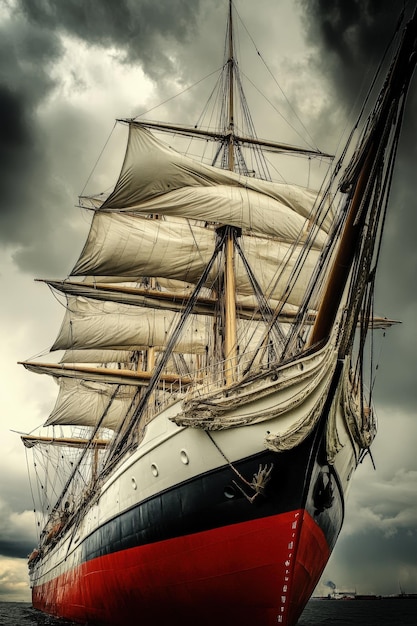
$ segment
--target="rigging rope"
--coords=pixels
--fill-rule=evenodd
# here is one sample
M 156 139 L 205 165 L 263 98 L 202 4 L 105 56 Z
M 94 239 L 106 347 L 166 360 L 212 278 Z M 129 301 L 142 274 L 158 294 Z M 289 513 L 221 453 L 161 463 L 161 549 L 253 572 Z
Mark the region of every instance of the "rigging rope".
M 97 424 L 94 428 L 91 434 L 90 439 L 88 443 L 82 451 L 78 460 L 75 464 L 72 472 L 64 486 L 60 495 L 52 510 L 51 515 L 57 510 L 59 506 L 67 492 L 87 453 L 91 448 L 94 444 L 94 439 L 98 431 L 101 427 L 103 422 L 118 391 L 121 385 L 117 384 L 107 406 Z
M 115 442 L 109 462 L 117 459 L 127 444 L 130 436 L 138 424 L 143 412 L 147 405 L 149 399 L 159 380 L 161 374 L 182 331 L 187 319 L 195 305 L 199 294 L 207 279 L 217 257 L 224 244 L 226 236 L 226 230 L 224 230 L 218 240 L 211 258 L 195 287 L 193 292 L 184 310 L 176 327 L 170 337 L 166 345 L 165 349 L 154 370 L 148 385 L 135 410 L 130 421 L 127 431 L 121 436 L 116 438 Z
M 249 482 L 237 469 L 221 449 L 209 431 L 204 431 L 210 440 L 232 470 L 244 484 L 254 491 L 254 495 L 249 497 L 236 481 L 232 481 L 233 483 L 251 504 L 252 504 L 258 495 L 264 495 L 265 488 L 271 477 L 272 472 L 274 465 L 272 462 L 269 469 L 266 464 L 264 468 L 260 465 L 257 473 L 253 475 L 252 481 Z
M 232 3 L 240 21 L 249 38 L 253 45 L 256 52 L 259 57 L 273 80 L 284 97 L 292 112 L 301 125 L 304 131 L 309 137 L 311 141 L 310 147 L 314 147 L 314 140 L 299 117 L 296 111 L 287 97 L 285 93 L 279 84 L 276 78 L 270 69 L 258 48 L 257 47 L 254 40 L 248 30 L 245 24 L 239 14 L 233 2 Z M 283 117 L 271 102 L 258 90 L 261 94 L 278 113 Z M 288 120 L 285 120 L 290 127 L 301 137 L 301 136 L 295 128 L 289 124 Z M 319 150 L 316 146 L 314 149 Z M 253 83 L 251 84 L 257 89 Z

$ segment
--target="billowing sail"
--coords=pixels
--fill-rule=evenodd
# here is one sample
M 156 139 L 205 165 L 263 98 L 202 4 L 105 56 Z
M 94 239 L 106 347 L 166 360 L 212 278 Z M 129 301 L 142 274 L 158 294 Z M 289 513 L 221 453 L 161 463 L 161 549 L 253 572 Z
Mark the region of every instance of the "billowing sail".
M 68 304 L 60 332 L 51 350 L 86 349 L 98 348 L 102 349 L 141 350 L 152 347 L 162 351 L 175 324 L 175 314 L 169 311 L 151 310 L 133 306 L 111 302 L 104 302 L 82 297 L 68 297 Z M 198 316 L 190 316 L 186 329 L 179 340 L 175 350 L 179 352 L 192 353 L 205 353 L 208 343 L 208 331 L 205 320 Z
M 67 350 L 64 362 L 73 362 L 70 352 L 75 351 L 75 357 L 85 349 L 88 355 L 81 358 L 79 362 L 87 362 L 93 356 L 101 361 L 101 350 L 94 353 L 93 348 L 104 349 L 105 359 L 111 359 L 112 350 L 122 350 L 121 357 L 125 355 L 127 350 L 145 350 L 150 347 L 163 351 L 171 333 L 179 319 L 179 314 L 168 310 L 150 309 L 107 301 L 101 301 L 90 298 L 69 296 L 68 304 L 60 332 L 51 350 Z M 213 341 L 213 317 L 200 315 L 190 315 L 185 328 L 173 350 L 178 353 L 191 354 L 206 354 Z M 266 333 L 267 325 L 263 322 L 254 322 L 238 321 L 238 337 L 239 345 L 246 350 L 254 350 Z
M 161 142 L 140 124 L 131 123 L 127 150 L 122 170 L 114 191 L 102 205 L 101 210 L 130 210 L 144 206 L 144 213 L 168 213 L 209 221 L 232 224 L 262 234 L 289 233 L 299 225 L 299 218 L 310 219 L 313 206 L 317 203 L 317 192 L 284 183 L 275 183 L 241 175 L 197 162 L 186 156 L 180 154 Z M 330 214 L 322 227 L 327 231 L 331 222 Z M 184 190 L 184 197 L 181 193 L 169 195 L 179 190 Z M 163 208 L 156 210 L 158 202 Z
M 83 380 L 79 378 L 58 377 L 59 393 L 54 408 L 44 426 L 56 425 L 97 426 L 117 430 L 125 417 L 135 395 L 137 391 L 134 386 L 126 385 L 113 385 Z
M 59 361 L 62 363 L 87 363 L 91 364 L 95 363 L 100 364 L 112 363 L 119 364 L 124 364 L 126 368 L 133 360 L 133 351 L 113 350 L 109 350 L 83 349 L 85 350 L 67 349 Z
M 144 276 L 163 276 L 189 282 L 196 282 L 207 264 L 214 250 L 215 240 L 213 231 L 197 226 L 192 227 L 184 220 L 152 220 L 129 214 L 95 212 L 88 238 L 80 258 L 70 275 L 99 275 L 121 276 L 123 283 L 126 277 L 137 278 Z
M 94 215 L 89 235 L 82 254 L 71 274 L 75 275 L 114 276 L 112 282 L 117 282 L 117 275 L 123 283 L 127 278 L 139 280 L 143 277 L 158 277 L 196 283 L 203 272 L 214 250 L 216 234 L 212 229 L 190 224 L 184 220 L 151 220 L 135 215 L 115 213 L 103 213 L 99 211 Z M 243 236 L 240 243 L 245 256 L 266 296 L 276 301 L 280 301 L 302 250 L 301 243 L 290 243 L 263 237 Z M 319 256 L 319 250 L 310 248 L 293 289 L 287 296 L 288 303 L 298 306 L 302 299 L 307 285 Z M 237 254 L 235 267 L 237 298 L 253 295 L 253 289 L 241 259 Z M 208 285 L 213 283 L 219 271 L 217 263 L 206 281 Z

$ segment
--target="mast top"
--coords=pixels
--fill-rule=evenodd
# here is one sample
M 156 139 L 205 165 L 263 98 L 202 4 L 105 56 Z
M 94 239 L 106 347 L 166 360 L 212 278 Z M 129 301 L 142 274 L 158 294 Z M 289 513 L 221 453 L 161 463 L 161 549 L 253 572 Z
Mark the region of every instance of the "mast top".
M 229 83 L 228 88 L 228 127 L 229 133 L 227 137 L 228 151 L 228 168 L 230 171 L 234 171 L 234 58 L 233 49 L 234 45 L 233 38 L 233 27 L 232 4 L 232 0 L 229 0 L 228 36 L 229 48 L 229 55 L 227 63 L 228 69 L 228 79 Z

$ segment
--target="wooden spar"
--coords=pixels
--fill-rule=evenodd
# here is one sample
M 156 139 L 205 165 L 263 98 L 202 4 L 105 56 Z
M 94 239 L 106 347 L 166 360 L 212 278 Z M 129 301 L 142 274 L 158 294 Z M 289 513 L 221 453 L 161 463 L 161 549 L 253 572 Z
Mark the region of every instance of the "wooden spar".
M 155 349 L 152 345 L 152 347 L 147 348 L 146 353 L 147 356 L 146 361 L 146 371 L 150 373 L 152 373 L 153 370 L 155 365 L 156 357 Z M 161 379 L 163 379 L 163 375 L 162 374 Z
M 146 371 L 151 373 L 155 367 L 156 355 L 155 347 L 153 346 L 149 346 L 146 351 Z M 151 284 L 151 288 L 155 290 L 156 282 L 155 278 L 153 277 L 152 277 L 150 282 Z
M 171 309 L 177 311 L 182 311 L 191 297 L 190 293 L 177 293 L 165 291 L 161 291 L 153 288 L 130 287 L 113 283 L 103 283 L 97 282 L 91 283 L 72 281 L 67 280 L 63 281 L 42 279 L 34 279 L 40 282 L 44 282 L 53 288 L 63 293 L 87 297 L 94 299 L 101 300 L 107 299 L 107 293 L 115 295 L 120 293 L 120 299 L 113 298 L 115 302 L 123 303 L 133 305 L 154 308 L 162 308 Z M 213 312 L 218 302 L 217 298 L 199 296 L 193 313 L 208 315 Z M 122 298 L 122 296 L 133 296 L 130 298 Z
M 190 298 L 189 294 L 178 295 L 172 292 L 167 292 L 146 288 L 128 287 L 114 284 L 94 282 L 94 284 L 80 283 L 73 281 L 59 281 L 40 279 L 34 279 L 40 282 L 44 282 L 53 288 L 65 293 L 87 297 L 99 300 L 108 300 L 107 293 L 132 295 L 132 300 L 126 303 L 134 306 L 134 299 L 142 297 L 148 301 L 137 301 L 137 306 L 151 306 L 156 309 L 158 303 L 163 308 L 181 312 Z M 193 311 L 196 315 L 217 315 L 218 299 L 199 296 Z M 264 319 L 257 305 L 242 304 L 238 302 L 236 313 L 238 319 L 262 320 Z M 401 322 L 379 316 L 375 316 L 369 320 L 372 328 L 385 328 Z M 298 310 L 285 312 L 281 311 L 277 319 L 281 322 L 293 323 L 298 314 Z M 305 323 L 312 324 L 316 318 L 315 313 L 311 311 Z M 124 302 L 114 297 L 115 302 Z
M 22 435 L 21 439 L 26 447 L 31 447 L 38 443 L 46 443 L 52 445 L 56 445 L 80 448 L 84 448 L 88 445 L 90 445 L 96 449 L 105 449 L 111 442 L 111 440 L 101 439 L 91 439 L 60 437 L 52 437 L 28 435 Z
M 124 369 L 115 369 L 99 367 L 91 367 L 79 365 L 69 365 L 53 363 L 27 362 L 17 362 L 30 369 L 31 365 L 35 369 L 48 369 L 53 370 L 55 376 L 68 376 L 70 372 L 75 372 L 86 375 L 90 374 L 97 377 L 113 378 L 120 384 L 146 384 L 152 377 L 152 371 L 135 371 Z M 164 373 L 160 377 L 160 382 L 177 385 L 187 386 L 199 381 L 199 378 L 186 377 L 175 374 Z
M 368 182 L 368 178 L 373 162 L 374 150 L 371 150 L 368 154 L 354 192 L 349 212 L 336 257 L 326 286 L 325 293 L 314 324 L 310 340 L 310 345 L 318 344 L 327 339 L 336 317 L 340 301 L 350 272 L 353 259 L 362 230 L 361 223 L 356 223 L 357 216 L 362 203 L 363 193 Z
M 225 144 L 228 134 L 218 131 L 209 131 L 187 126 L 153 121 L 143 120 L 119 119 L 118 121 L 137 126 L 149 128 L 169 133 L 174 132 L 180 135 L 205 139 L 209 139 Z M 260 139 L 253 137 L 239 135 L 234 133 L 234 142 L 240 145 L 256 146 L 267 152 L 278 153 L 285 153 L 315 157 L 333 159 L 334 155 L 322 152 L 318 150 L 308 149 L 283 143 Z

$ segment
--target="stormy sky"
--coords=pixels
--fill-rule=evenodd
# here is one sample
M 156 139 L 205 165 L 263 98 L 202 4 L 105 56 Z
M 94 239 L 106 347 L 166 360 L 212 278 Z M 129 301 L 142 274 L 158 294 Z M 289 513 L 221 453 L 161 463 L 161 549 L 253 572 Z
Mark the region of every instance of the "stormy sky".
M 50 346 L 55 338 L 63 312 L 46 287 L 32 280 L 36 277 L 65 277 L 77 258 L 88 230 L 89 218 L 75 205 L 117 118 L 134 116 L 150 110 L 148 117 L 194 124 L 211 89 L 202 80 L 222 66 L 227 1 L 221 0 L 4 0 L 0 1 L 0 229 L 1 333 L 0 578 L 0 600 L 30 600 L 25 558 L 35 544 L 35 525 L 23 446 L 13 430 L 31 432 L 45 420 L 53 405 L 55 392 L 53 382 L 26 372 L 16 361 L 30 359 Z M 327 594 L 330 580 L 338 587 L 365 593 L 392 593 L 402 589 L 417 593 L 417 422 L 417 339 L 416 246 L 417 82 L 415 78 L 409 94 L 377 282 L 377 312 L 403 322 L 377 338 L 375 398 L 380 430 L 373 449 L 376 471 L 368 458 L 357 471 L 349 499 L 344 529 L 317 591 Z M 371 0 L 237 0 L 242 58 L 250 48 L 255 61 L 264 60 L 268 70 L 263 78 L 249 58 L 243 70 L 255 82 L 272 105 L 267 116 L 265 106 L 255 99 L 252 113 L 255 123 L 260 112 L 259 136 L 300 143 L 299 134 L 307 128 L 310 139 L 323 150 L 333 152 L 353 121 L 403 6 L 409 16 L 416 2 Z

